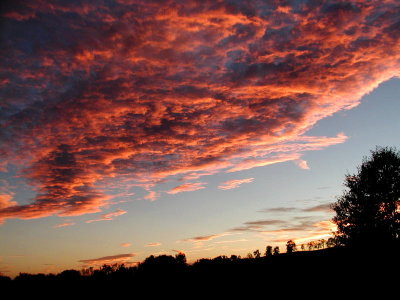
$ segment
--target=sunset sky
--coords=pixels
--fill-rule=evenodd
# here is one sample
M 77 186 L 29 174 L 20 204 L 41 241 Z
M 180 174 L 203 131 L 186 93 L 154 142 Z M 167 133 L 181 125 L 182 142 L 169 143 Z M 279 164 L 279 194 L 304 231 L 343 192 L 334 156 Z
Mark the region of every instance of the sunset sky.
M 234 254 L 243 256 L 257 249 L 264 253 L 266 245 L 280 246 L 282 252 L 287 239 L 293 239 L 298 244 L 329 236 L 334 227 L 330 220 L 334 214 L 328 207 L 342 191 L 345 174 L 355 172 L 363 157 L 378 145 L 400 147 L 400 2 L 396 0 L 270 0 L 55 0 L 3 1 L 0 17 L 0 274 L 14 276 L 20 272 L 47 273 L 117 262 L 133 264 L 151 255 L 185 253 L 190 263 L 199 258 Z

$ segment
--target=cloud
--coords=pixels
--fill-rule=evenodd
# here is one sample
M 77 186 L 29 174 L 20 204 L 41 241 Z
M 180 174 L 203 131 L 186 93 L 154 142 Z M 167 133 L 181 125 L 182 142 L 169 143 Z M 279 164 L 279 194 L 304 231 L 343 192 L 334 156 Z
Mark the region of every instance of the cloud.
M 184 242 L 190 242 L 199 243 L 207 241 L 209 241 L 225 236 L 230 235 L 233 233 L 226 232 L 225 233 L 208 235 L 201 236 L 197 236 L 190 238 L 182 240 Z
M 71 226 L 75 225 L 75 223 L 73 222 L 63 222 L 65 223 L 61 223 L 54 225 L 56 226 L 52 226 L 55 228 L 59 228 Z
M 5 161 L 0 161 L 0 172 L 6 172 L 8 171 L 7 166 L 7 162 Z
M 217 187 L 220 189 L 225 190 L 232 189 L 236 188 L 245 183 L 250 183 L 255 179 L 253 178 L 247 178 L 245 179 L 231 180 L 223 182 L 222 184 Z
M 331 207 L 332 203 L 325 203 L 327 204 L 322 204 L 308 208 L 303 209 L 303 211 L 308 212 L 333 212 L 332 208 Z
M 267 219 L 269 220 L 260 220 L 244 222 L 244 225 L 230 229 L 230 231 L 261 231 L 264 226 L 280 226 L 288 224 L 288 222 L 283 220 L 271 220 Z
M 112 220 L 116 217 L 127 213 L 126 211 L 119 209 L 113 212 L 101 215 L 100 218 L 97 219 L 87 220 L 86 223 L 89 223 L 101 221 L 107 221 Z
M 149 192 L 145 197 L 144 195 L 144 199 L 151 200 L 149 201 L 154 201 L 160 196 L 159 193 L 158 193 L 155 191 L 149 191 Z
M 199 190 L 205 188 L 205 186 L 203 186 L 207 183 L 202 182 L 199 182 L 195 183 L 188 183 L 182 184 L 171 189 L 172 190 L 167 191 L 168 194 L 177 194 L 177 193 L 193 191 Z
M 353 1 L 345 6 L 341 1 L 309 1 L 297 2 L 235 1 L 225 0 L 198 2 L 169 0 L 163 4 L 151 5 L 145 0 L 112 2 L 96 1 L 78 5 L 73 1 L 59 1 L 51 4 L 43 0 L 36 0 L 17 5 L 3 5 L 0 33 L 4 42 L 0 52 L 2 64 L 0 74 L 0 156 L 2 172 L 16 168 L 37 193 L 29 204 L 16 204 L 0 208 L 0 219 L 14 218 L 29 219 L 54 215 L 71 216 L 101 212 L 109 203 L 112 186 L 157 184 L 224 172 L 233 172 L 283 162 L 301 160 L 303 152 L 320 150 L 346 141 L 345 133 L 330 137 L 307 136 L 306 132 L 318 121 L 339 111 L 357 106 L 361 97 L 370 92 L 382 82 L 400 74 L 399 27 L 395 0 Z M 148 199 L 155 199 L 155 193 L 150 193 Z
M 308 165 L 307 161 L 299 159 L 295 161 L 294 161 L 296 165 L 302 169 L 308 170 L 310 169 Z
M 161 243 L 155 242 L 154 243 L 150 243 L 146 244 L 146 247 L 156 247 L 161 245 Z
M 18 204 L 14 201 L 12 201 L 12 196 L 7 194 L 0 194 L 0 209 L 5 208 L 12 206 L 14 206 Z
M 136 255 L 137 254 L 131 253 L 127 253 L 129 254 L 120 254 L 109 256 L 108 256 L 97 258 L 80 260 L 78 261 L 86 265 L 97 265 L 108 264 L 121 263 L 125 263 L 130 259 Z
M 290 212 L 298 210 L 297 208 L 293 207 L 277 207 L 273 208 L 268 208 L 257 211 L 260 212 L 267 213 L 274 212 Z

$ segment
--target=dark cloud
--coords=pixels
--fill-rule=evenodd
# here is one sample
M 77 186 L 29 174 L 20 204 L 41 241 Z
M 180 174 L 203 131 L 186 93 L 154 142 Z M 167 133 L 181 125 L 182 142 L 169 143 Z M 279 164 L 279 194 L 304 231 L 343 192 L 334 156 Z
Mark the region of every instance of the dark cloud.
M 0 48 L 0 160 L 16 166 L 38 193 L 29 205 L 10 205 L 0 210 L 0 218 L 34 218 L 52 215 L 75 215 L 100 211 L 107 203 L 105 186 L 112 186 L 113 179 L 145 186 L 148 191 L 158 182 L 177 179 L 189 174 L 191 178 L 224 170 L 231 172 L 300 158 L 302 152 L 319 149 L 346 141 L 344 133 L 334 137 L 308 137 L 303 134 L 319 120 L 338 111 L 356 106 L 359 99 L 383 81 L 399 74 L 399 8 L 395 0 L 351 1 L 238 1 L 234 0 L 202 1 L 148 1 L 136 0 L 102 1 L 33 1 L 8 1 L 1 9 Z
M 308 208 L 302 210 L 305 212 L 333 212 L 332 207 L 331 209 L 332 203 L 325 203 L 327 204 L 322 204 Z
M 127 253 L 129 254 L 120 254 L 108 256 L 97 258 L 88 259 L 80 260 L 78 261 L 86 265 L 98 265 L 107 264 L 120 263 L 124 263 L 136 255 L 137 254 L 131 253 Z
M 269 213 L 272 212 L 272 213 L 279 212 L 288 212 L 297 211 L 298 209 L 299 208 L 291 207 L 277 207 L 275 208 L 271 208 L 263 209 L 257 212 Z
M 266 226 L 271 226 L 275 227 L 277 226 L 279 227 L 284 226 L 288 224 L 288 222 L 283 220 L 258 220 L 254 221 L 250 221 L 243 223 L 243 226 L 237 227 L 230 229 L 230 231 L 262 231 L 262 229 Z

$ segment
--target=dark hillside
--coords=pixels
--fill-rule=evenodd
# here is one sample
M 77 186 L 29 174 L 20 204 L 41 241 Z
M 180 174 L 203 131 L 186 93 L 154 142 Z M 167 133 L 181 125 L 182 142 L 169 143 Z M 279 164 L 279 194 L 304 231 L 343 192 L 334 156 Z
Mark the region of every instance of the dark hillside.
M 184 295 L 191 293 L 205 294 L 209 292 L 227 294 L 243 293 L 248 289 L 253 292 L 276 291 L 290 287 L 288 291 L 292 292 L 296 289 L 331 289 L 336 286 L 356 291 L 358 289 L 384 292 L 392 289 L 398 285 L 399 275 L 398 247 L 394 247 L 381 252 L 362 249 L 355 250 L 341 247 L 320 250 L 295 252 L 251 259 L 222 256 L 211 259 L 202 259 L 193 264 L 186 264 L 184 255 L 170 256 L 165 255 L 148 257 L 145 261 L 135 267 L 124 267 L 123 265 L 105 266 L 86 275 L 74 270 L 66 270 L 57 275 L 32 274 L 21 274 L 11 281 L 4 278 L 0 282 L 2 290 L 11 289 L 17 294 L 29 291 L 34 294 L 45 291 L 50 294 L 62 291 L 68 294 L 78 292 L 82 294 L 92 295 L 96 293 L 112 293 L 122 296 L 129 296 L 132 290 L 136 293 L 148 293 L 162 295 Z

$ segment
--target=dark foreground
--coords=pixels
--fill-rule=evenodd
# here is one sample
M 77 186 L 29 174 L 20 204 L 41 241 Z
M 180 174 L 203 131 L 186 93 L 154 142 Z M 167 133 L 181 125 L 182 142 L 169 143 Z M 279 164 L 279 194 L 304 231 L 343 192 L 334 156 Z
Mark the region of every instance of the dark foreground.
M 191 298 L 201 296 L 213 299 L 217 296 L 227 296 L 260 293 L 266 295 L 271 292 L 304 295 L 323 290 L 334 298 L 343 297 L 349 292 L 365 295 L 371 292 L 378 292 L 381 299 L 386 299 L 385 295 L 393 292 L 398 296 L 399 278 L 399 247 L 387 249 L 368 249 L 358 250 L 342 248 L 332 248 L 315 251 L 305 251 L 251 259 L 241 259 L 234 256 L 228 257 L 223 256 L 212 259 L 203 259 L 191 265 L 186 264 L 184 255 L 149 257 L 137 267 L 105 266 L 98 270 L 86 270 L 86 274 L 73 270 L 66 270 L 57 275 L 32 274 L 21 274 L 13 280 L 5 277 L 1 277 L 0 284 L 2 292 L 8 290 L 18 299 L 24 295 L 41 295 L 45 298 L 58 298 L 62 296 L 75 295 L 77 299 L 93 298 L 98 296 L 136 298 L 135 295 L 147 295 L 151 300 L 158 295 Z

